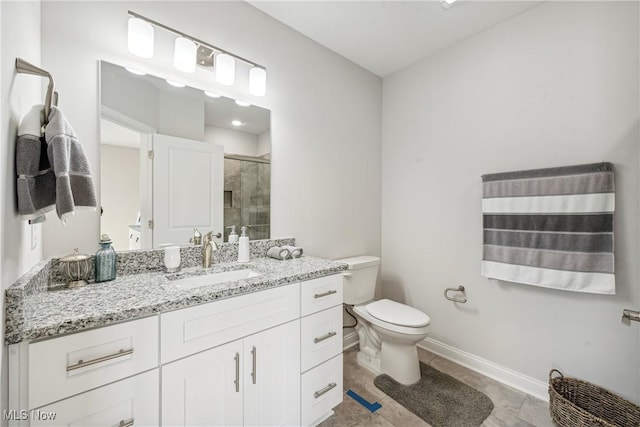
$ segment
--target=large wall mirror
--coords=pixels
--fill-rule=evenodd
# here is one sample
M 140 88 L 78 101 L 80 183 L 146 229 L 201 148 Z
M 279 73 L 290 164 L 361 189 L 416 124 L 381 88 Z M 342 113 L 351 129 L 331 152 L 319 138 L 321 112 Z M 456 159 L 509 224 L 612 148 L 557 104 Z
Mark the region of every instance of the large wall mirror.
M 100 123 L 101 153 L 101 234 L 109 234 L 117 250 L 157 248 L 167 244 L 187 245 L 196 228 L 202 233 L 213 231 L 214 235 L 220 234 L 217 242 L 227 241 L 231 226 L 247 226 L 251 240 L 270 238 L 270 111 L 265 109 L 190 87 L 177 87 L 164 79 L 153 76 L 136 74 L 120 66 L 103 61 L 100 66 L 101 94 Z

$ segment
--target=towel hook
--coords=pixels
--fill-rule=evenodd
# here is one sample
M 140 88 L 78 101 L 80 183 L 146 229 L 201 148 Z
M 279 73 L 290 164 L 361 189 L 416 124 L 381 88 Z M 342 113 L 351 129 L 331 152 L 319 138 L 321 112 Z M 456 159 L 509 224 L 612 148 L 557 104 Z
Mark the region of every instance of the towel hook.
M 51 105 L 57 105 L 57 99 L 58 97 L 57 92 L 54 92 L 54 80 L 51 73 L 28 62 L 20 58 L 16 58 L 16 70 L 18 73 L 22 73 L 45 77 L 49 79 L 45 100 L 44 111 L 45 118 L 44 116 L 45 123 L 48 123 L 48 120 L 51 109 Z
M 459 288 L 446 288 L 444 292 L 444 295 L 446 299 L 454 302 L 461 303 L 466 303 L 467 299 L 466 298 L 462 299 L 454 298 L 448 296 L 448 292 L 454 291 L 455 292 L 460 292 L 464 293 L 465 291 L 465 287 L 461 285 L 457 287 Z

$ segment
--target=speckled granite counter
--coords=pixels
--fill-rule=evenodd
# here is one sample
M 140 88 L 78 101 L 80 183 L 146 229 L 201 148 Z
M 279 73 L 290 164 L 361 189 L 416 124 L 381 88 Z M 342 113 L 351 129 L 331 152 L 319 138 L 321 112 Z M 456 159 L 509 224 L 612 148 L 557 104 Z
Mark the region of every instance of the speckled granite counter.
M 207 270 L 197 267 L 184 268 L 179 274 L 187 276 L 248 268 L 259 272 L 261 276 L 191 289 L 180 289 L 168 277 L 174 276 L 161 271 L 119 276 L 115 281 L 93 284 L 77 289 L 48 290 L 46 285 L 33 287 L 33 283 L 44 283 L 50 280 L 52 260 L 44 260 L 23 276 L 7 290 L 5 300 L 5 344 L 13 344 L 26 340 L 40 339 L 87 328 L 104 326 L 115 322 L 139 318 L 159 313 L 302 281 L 337 273 L 347 268 L 346 264 L 313 257 L 304 256 L 297 259 L 281 261 L 268 258 L 254 258 L 249 263 L 221 262 Z M 30 288 L 25 287 L 29 282 Z

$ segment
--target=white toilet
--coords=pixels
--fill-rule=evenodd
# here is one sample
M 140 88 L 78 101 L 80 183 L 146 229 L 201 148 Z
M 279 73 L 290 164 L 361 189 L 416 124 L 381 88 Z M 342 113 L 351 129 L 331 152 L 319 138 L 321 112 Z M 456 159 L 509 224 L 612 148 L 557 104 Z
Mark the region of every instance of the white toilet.
M 358 318 L 358 324 L 356 328 L 359 338 L 360 349 L 357 358 L 359 364 L 377 373 L 385 373 L 400 383 L 407 385 L 415 383 L 421 378 L 416 344 L 427 336 L 430 319 L 426 314 L 412 307 L 386 299 L 373 301 L 380 258 L 369 256 L 357 256 L 336 261 L 348 264 L 349 268 L 344 274 L 344 304 L 354 305 L 354 311 Z

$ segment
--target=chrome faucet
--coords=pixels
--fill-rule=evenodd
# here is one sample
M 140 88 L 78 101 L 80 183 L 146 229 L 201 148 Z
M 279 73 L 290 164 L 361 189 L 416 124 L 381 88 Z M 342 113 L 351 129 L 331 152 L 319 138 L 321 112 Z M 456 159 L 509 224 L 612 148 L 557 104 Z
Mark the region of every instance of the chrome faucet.
M 203 268 L 210 268 L 212 264 L 212 252 L 218 249 L 217 245 L 213 239 L 212 232 L 210 231 L 203 236 L 202 260 L 202 264 Z

